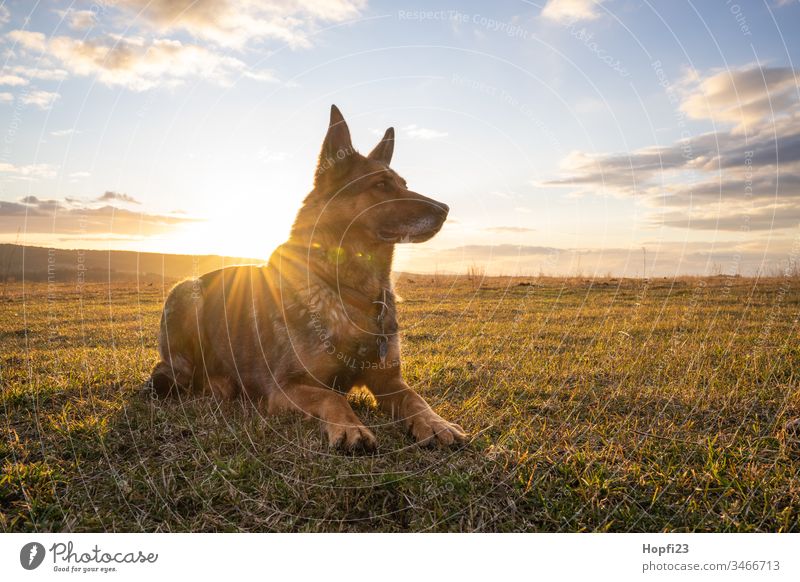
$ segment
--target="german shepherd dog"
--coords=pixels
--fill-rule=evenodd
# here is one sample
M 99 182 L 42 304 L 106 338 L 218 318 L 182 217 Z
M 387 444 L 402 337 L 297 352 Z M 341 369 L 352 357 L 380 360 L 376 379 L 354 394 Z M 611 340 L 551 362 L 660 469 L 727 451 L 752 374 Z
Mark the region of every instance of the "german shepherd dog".
M 389 167 L 394 147 L 393 127 L 366 157 L 354 150 L 347 124 L 337 107 L 332 105 L 329 127 L 320 153 L 313 187 L 298 213 L 288 241 L 277 248 L 265 266 L 230 266 L 178 284 L 167 296 L 160 324 L 159 349 L 161 359 L 152 372 L 151 387 L 159 397 L 204 393 L 223 399 L 244 397 L 269 414 L 292 410 L 319 420 L 330 445 L 352 452 L 376 450 L 376 437 L 357 417 L 344 395 L 354 387 L 366 386 L 375 396 L 380 408 L 403 423 L 419 445 L 464 443 L 466 435 L 460 426 L 442 419 L 402 378 L 395 300 L 390 281 L 394 244 L 427 241 L 439 231 L 450 212 L 447 205 L 409 190 L 405 180 Z

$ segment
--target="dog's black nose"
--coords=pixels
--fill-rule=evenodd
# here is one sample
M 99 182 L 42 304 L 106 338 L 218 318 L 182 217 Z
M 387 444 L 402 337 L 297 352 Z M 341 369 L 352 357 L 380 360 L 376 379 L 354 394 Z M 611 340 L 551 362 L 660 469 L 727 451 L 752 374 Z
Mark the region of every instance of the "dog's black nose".
M 448 215 L 449 211 L 449 207 L 447 204 L 440 202 L 436 202 L 435 204 L 441 212 L 445 217 Z

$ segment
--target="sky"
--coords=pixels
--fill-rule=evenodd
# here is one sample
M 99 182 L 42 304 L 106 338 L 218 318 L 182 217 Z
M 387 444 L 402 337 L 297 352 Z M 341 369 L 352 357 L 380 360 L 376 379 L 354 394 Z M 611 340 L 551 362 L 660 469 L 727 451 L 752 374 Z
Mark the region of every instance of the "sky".
M 497 1 L 253 0 L 107 0 L 59 2 L 7 1 L 0 3 L 0 241 L 68 248 L 116 249 L 265 258 L 287 237 L 294 214 L 312 186 L 314 167 L 333 102 L 346 115 L 356 148 L 369 152 L 389 125 L 398 130 L 393 165 L 413 190 L 446 202 L 452 211 L 443 231 L 428 243 L 398 247 L 396 268 L 416 272 L 464 272 L 471 267 L 502 275 L 671 276 L 690 274 L 778 274 L 794 268 L 800 247 L 800 13 L 800 2 L 783 0 L 711 2 L 596 0 Z

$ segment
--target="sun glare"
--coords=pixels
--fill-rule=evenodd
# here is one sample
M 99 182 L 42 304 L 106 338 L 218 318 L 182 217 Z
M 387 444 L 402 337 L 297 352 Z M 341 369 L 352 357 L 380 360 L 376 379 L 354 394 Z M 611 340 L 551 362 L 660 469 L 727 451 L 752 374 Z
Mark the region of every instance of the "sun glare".
M 251 212 L 233 211 L 224 212 L 204 220 L 181 226 L 164 241 L 164 246 L 170 248 L 170 252 L 186 254 L 212 254 L 236 257 L 255 258 L 268 258 L 272 251 L 288 237 L 292 218 L 290 214 L 277 210 L 271 213 L 265 209 L 257 209 Z

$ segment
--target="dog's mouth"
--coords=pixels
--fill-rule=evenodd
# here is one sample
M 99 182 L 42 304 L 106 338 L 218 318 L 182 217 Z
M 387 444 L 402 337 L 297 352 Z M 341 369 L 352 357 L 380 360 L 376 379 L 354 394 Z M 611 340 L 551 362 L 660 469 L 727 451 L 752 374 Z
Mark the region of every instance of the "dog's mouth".
M 378 231 L 377 238 L 383 242 L 396 244 L 401 243 L 412 243 L 423 242 L 428 240 L 438 233 L 442 225 L 440 224 L 426 230 L 402 229 L 382 229 Z
M 408 243 L 423 242 L 429 239 L 439 232 L 444 222 L 444 217 L 441 218 L 428 215 L 416 219 L 411 221 L 380 228 L 377 232 L 377 238 L 383 242 L 392 243 Z
M 396 230 L 380 230 L 377 234 L 377 238 L 383 242 L 392 243 L 396 243 L 403 242 L 404 239 L 410 238 L 408 233 L 402 231 Z

